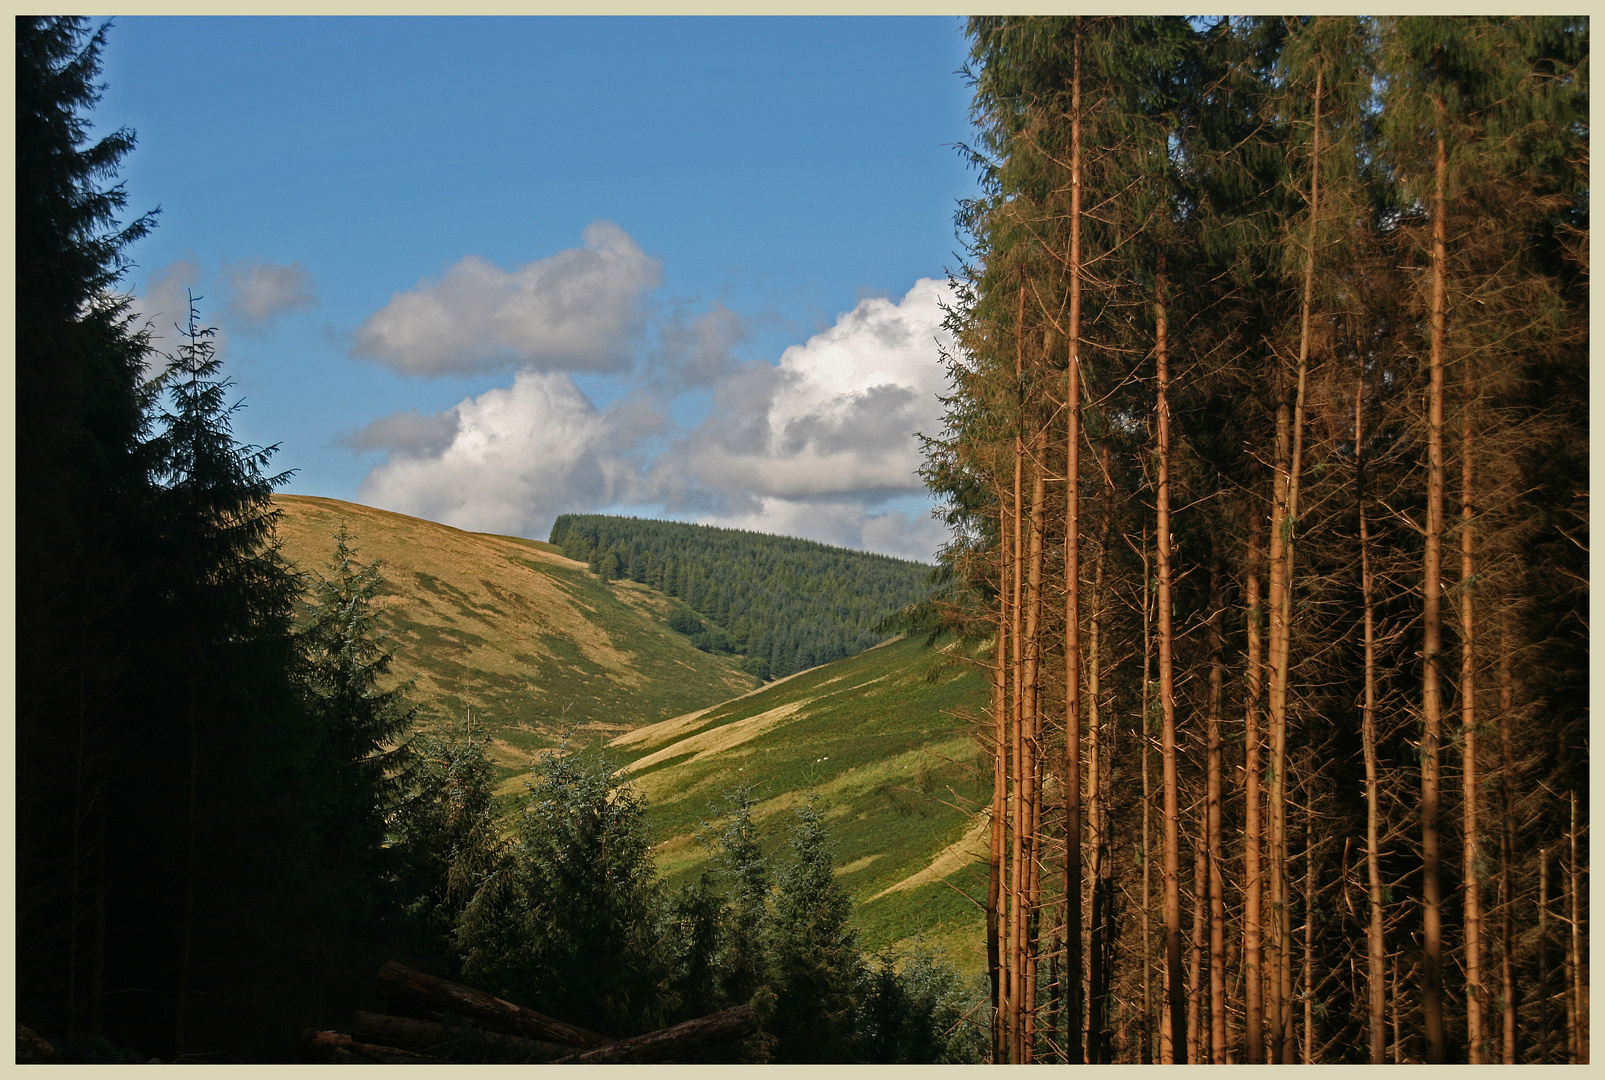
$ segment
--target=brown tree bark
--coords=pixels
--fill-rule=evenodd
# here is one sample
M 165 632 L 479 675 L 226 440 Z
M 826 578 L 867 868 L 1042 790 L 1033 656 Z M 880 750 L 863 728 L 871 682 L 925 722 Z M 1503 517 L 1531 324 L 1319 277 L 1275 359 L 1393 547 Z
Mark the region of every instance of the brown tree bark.
M 1024 805 L 1022 801 L 1024 704 L 1022 692 L 1024 656 L 1023 609 L 1023 470 L 1024 466 L 1023 409 L 1023 352 L 1026 293 L 1023 282 L 1020 287 L 1016 328 L 1016 414 L 1014 418 L 1014 469 L 1012 515 L 1013 555 L 1011 577 L 1012 646 L 1011 661 L 1012 708 L 1010 712 L 1012 777 L 1008 947 L 1009 951 L 1008 1014 L 1009 1060 L 1018 1064 L 1023 1058 L 1024 986 L 1023 940 L 1024 920 L 1022 903 L 1025 892 L 1024 867 Z
M 1209 959 L 1210 1027 L 1208 1037 L 1209 1061 L 1214 1064 L 1226 1064 L 1226 965 L 1222 822 L 1223 751 L 1221 730 L 1225 648 L 1222 621 L 1224 617 L 1221 584 L 1223 573 L 1219 552 L 1214 550 L 1210 567 L 1210 611 L 1208 619 L 1211 658 L 1207 707 L 1207 762 L 1206 827 L 1207 883 L 1209 898 Z
M 1155 302 L 1157 378 L 1157 519 L 1156 542 L 1158 589 L 1158 649 L 1162 729 L 1161 738 L 1164 829 L 1164 901 L 1167 1010 L 1169 1025 L 1162 1060 L 1165 1064 L 1185 1063 L 1186 998 L 1181 949 L 1179 871 L 1179 812 L 1172 627 L 1170 497 L 1169 462 L 1170 438 L 1168 395 L 1169 388 L 1165 257 L 1159 256 Z
M 1369 1056 L 1371 1064 L 1383 1064 L 1386 1052 L 1384 1022 L 1386 988 L 1383 896 L 1380 863 L 1379 769 L 1376 744 L 1376 638 L 1369 536 L 1364 489 L 1363 374 L 1356 389 L 1355 424 L 1356 481 L 1364 632 L 1364 701 L 1362 711 L 1362 743 L 1366 774 L 1365 794 L 1367 811 L 1366 850 L 1369 918 L 1367 935 Z
M 1426 1061 L 1431 1065 L 1444 1063 L 1441 860 L 1439 827 L 1440 805 L 1440 748 L 1442 717 L 1441 682 L 1441 606 L 1444 485 L 1442 436 L 1443 422 L 1443 356 L 1445 317 L 1447 140 L 1445 103 L 1441 94 L 1434 101 L 1438 125 L 1432 229 L 1428 414 L 1428 467 L 1423 580 L 1423 666 L 1421 768 L 1421 811 L 1423 878 L 1423 919 L 1422 1008 Z
M 583 1047 L 603 1046 L 616 1041 L 608 1036 L 558 1020 L 531 1009 L 511 1003 L 484 992 L 421 972 L 391 960 L 381 968 L 378 978 L 378 991 L 386 997 L 417 1002 L 458 1014 L 491 1031 Z
M 1145 535 L 1142 553 L 1143 577 L 1143 622 L 1144 644 L 1142 689 L 1141 745 L 1142 801 L 1142 1009 L 1142 1033 L 1141 1064 L 1153 1064 L 1154 1014 L 1152 996 L 1152 961 L 1153 953 L 1151 940 L 1152 906 L 1151 883 L 1152 851 L 1150 820 L 1151 797 L 1149 720 L 1151 707 L 1151 661 L 1153 653 L 1153 594 Z
M 1260 606 L 1259 571 L 1261 514 L 1256 506 L 1250 514 L 1250 535 L 1245 573 L 1246 664 L 1244 797 L 1245 801 L 1244 860 L 1243 972 L 1245 1011 L 1245 1062 L 1256 1065 L 1265 1061 L 1263 1000 L 1264 970 L 1262 946 L 1262 896 L 1261 738 L 1259 727 L 1262 681 L 1262 654 L 1261 631 L 1264 614 Z
M 431 1022 L 396 1016 L 358 1011 L 353 1016 L 353 1036 L 366 1042 L 444 1055 L 464 1053 L 511 1063 L 547 1062 L 573 1053 L 574 1046 L 485 1031 L 474 1027 Z
M 1515 945 L 1514 896 L 1511 878 L 1511 866 L 1514 855 L 1514 795 L 1511 735 L 1512 718 L 1512 688 L 1510 648 L 1508 627 L 1502 627 L 1500 639 L 1499 677 L 1500 682 L 1501 788 L 1502 818 L 1500 834 L 1500 876 L 1499 891 L 1501 914 L 1502 1056 L 1504 1064 L 1518 1064 L 1519 984 L 1515 970 Z
M 1083 1011 L 1082 978 L 1082 837 L 1080 761 L 1081 721 L 1079 520 L 1080 366 L 1082 303 L 1081 223 L 1082 210 L 1081 125 L 1082 96 L 1081 75 L 1081 19 L 1078 15 L 1073 22 L 1073 49 L 1071 123 L 1071 185 L 1068 352 L 1066 376 L 1066 511 L 1064 548 L 1066 603 L 1065 622 L 1065 678 L 1066 682 L 1064 775 L 1065 819 L 1064 892 L 1066 909 L 1067 1061 L 1074 1064 L 1083 1062 L 1081 1031 Z
M 1206 937 L 1207 876 L 1204 829 L 1204 821 L 1200 820 L 1194 844 L 1193 921 L 1188 987 L 1187 1033 L 1188 1061 L 1197 1063 L 1206 1061 L 1208 1017 L 1202 1015 L 1203 986 L 1207 976 L 1205 969 Z
M 647 1064 L 663 1062 L 714 1045 L 739 1039 L 758 1031 L 755 1011 L 751 1005 L 739 1005 L 723 1011 L 558 1059 L 552 1064 Z
M 1482 974 L 1481 915 L 1478 828 L 1478 778 L 1476 752 L 1475 606 L 1475 572 L 1473 543 L 1474 491 L 1472 411 L 1474 389 L 1469 359 L 1464 361 L 1461 472 L 1460 672 L 1462 800 L 1463 921 L 1467 1036 L 1469 1064 L 1483 1064 L 1486 1060 L 1484 1025 L 1485 991 Z
M 1584 976 L 1584 951 L 1582 946 L 1581 883 L 1581 866 L 1579 858 L 1579 823 L 1576 793 L 1572 792 L 1570 796 L 1571 826 L 1569 837 L 1570 850 L 1569 883 L 1570 941 L 1569 959 L 1573 1026 L 1573 1062 L 1579 1064 L 1588 1063 L 1588 997 Z

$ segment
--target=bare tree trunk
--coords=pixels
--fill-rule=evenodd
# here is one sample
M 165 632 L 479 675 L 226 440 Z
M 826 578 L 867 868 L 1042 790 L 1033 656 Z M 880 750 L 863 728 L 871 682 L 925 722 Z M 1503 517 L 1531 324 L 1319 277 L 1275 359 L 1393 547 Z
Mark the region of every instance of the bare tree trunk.
M 1270 703 L 1272 754 L 1272 903 L 1276 942 L 1272 1017 L 1274 1062 L 1285 1063 L 1292 1034 L 1292 945 L 1289 906 L 1290 891 L 1285 877 L 1288 854 L 1286 795 L 1287 696 L 1290 671 L 1290 644 L 1296 525 L 1298 520 L 1305 404 L 1319 198 L 1322 74 L 1318 67 L 1314 99 L 1310 197 L 1310 241 L 1308 245 L 1301 309 L 1301 323 L 1290 453 L 1283 489 L 1285 502 L 1272 536 L 1272 661 Z M 1279 428 L 1285 414 L 1285 403 L 1278 408 Z
M 1092 585 L 1087 674 L 1088 754 L 1087 809 L 1090 892 L 1087 1063 L 1106 1062 L 1107 996 L 1107 970 L 1105 962 L 1107 909 L 1103 901 L 1105 832 L 1102 821 L 1102 787 L 1106 780 L 1101 758 L 1100 708 L 1101 625 L 1105 600 L 1104 577 L 1111 516 L 1110 485 L 1104 485 L 1104 506 Z
M 1007 652 L 1009 642 L 1009 617 L 1006 587 L 1006 563 L 1003 556 L 1007 522 L 1003 518 L 1000 501 L 999 599 L 995 657 L 992 669 L 993 743 L 993 789 L 991 809 L 987 919 L 988 968 L 991 986 L 992 1020 L 992 1060 L 999 1063 L 1004 1057 L 1003 1003 L 1004 971 L 1000 937 L 1000 917 L 1007 824 L 1006 813 L 1007 776 Z
M 1065 546 L 1065 677 L 1066 681 L 1064 786 L 1065 796 L 1065 851 L 1066 959 L 1068 1028 L 1066 1058 L 1072 1065 L 1083 1062 L 1081 1035 L 1082 1015 L 1082 852 L 1080 753 L 1081 723 L 1079 519 L 1080 363 L 1082 301 L 1081 228 L 1082 205 L 1081 174 L 1081 18 L 1074 20 L 1071 122 L 1071 230 L 1068 353 L 1066 377 L 1067 459 Z
M 1158 645 L 1162 732 L 1161 737 L 1164 813 L 1164 903 L 1167 992 L 1169 1027 L 1162 1060 L 1165 1064 L 1186 1063 L 1184 1044 L 1186 999 L 1181 950 L 1179 871 L 1179 813 L 1172 627 L 1169 451 L 1168 364 L 1165 258 L 1160 255 L 1156 280 L 1157 434 L 1158 465 L 1157 503 Z
M 1210 570 L 1210 671 L 1207 710 L 1207 760 L 1206 833 L 1210 933 L 1209 940 L 1210 1006 L 1209 1062 L 1225 1065 L 1226 1043 L 1226 984 L 1225 911 L 1222 866 L 1222 796 L 1223 774 L 1221 722 L 1224 670 L 1223 602 L 1221 592 L 1222 566 L 1218 550 L 1213 550 Z
M 1304 928 L 1304 950 L 1302 980 L 1303 1014 L 1303 1064 L 1316 1064 L 1313 1017 L 1314 973 L 1314 950 L 1315 946 L 1313 904 L 1317 883 L 1312 813 L 1305 811 L 1305 884 L 1303 900 Z
M 1570 837 L 1569 911 L 1570 915 L 1570 988 L 1572 1001 L 1574 1062 L 1580 1064 L 1588 1062 L 1588 997 L 1584 979 L 1580 897 L 1581 887 L 1581 867 L 1579 859 L 1579 823 L 1576 795 L 1574 791 L 1570 795 L 1571 824 Z
M 1040 719 L 1038 676 L 1040 665 L 1040 640 L 1044 518 L 1046 430 L 1041 428 L 1032 440 L 1032 482 L 1025 638 L 1023 765 L 1021 771 L 1026 822 L 1024 853 L 1026 868 L 1026 892 L 1022 910 L 1024 918 L 1021 929 L 1025 953 L 1023 989 L 1024 1023 L 1022 1034 L 1023 1062 L 1034 1061 L 1037 966 L 1036 945 L 1037 912 L 1040 896 L 1040 876 L 1039 737 Z
M 1502 1046 L 1504 1064 L 1518 1064 L 1519 981 L 1516 977 L 1514 959 L 1515 946 L 1514 899 L 1511 877 L 1511 865 L 1514 854 L 1514 803 L 1511 736 L 1512 714 L 1512 688 L 1509 634 L 1508 626 L 1501 629 L 1499 667 L 1500 703 L 1502 822 L 1500 833 L 1500 874 L 1499 893 L 1502 916 L 1501 924 Z
M 1264 969 L 1262 948 L 1261 771 L 1259 716 L 1261 688 L 1261 628 L 1263 620 L 1259 596 L 1260 514 L 1256 506 L 1250 514 L 1250 536 L 1245 577 L 1245 604 L 1247 633 L 1244 784 L 1245 796 L 1243 957 L 1245 1010 L 1245 1057 L 1248 1064 L 1265 1062 L 1263 1001 Z
M 1025 892 L 1024 869 L 1024 806 L 1022 801 L 1024 702 L 1021 690 L 1023 679 L 1023 466 L 1024 462 L 1023 413 L 1014 416 L 1013 557 L 1011 580 L 1012 636 L 1011 670 L 1013 691 L 1011 714 L 1011 757 L 1013 764 L 1010 870 L 1008 1031 L 1011 1063 L 1021 1062 L 1023 1051 L 1023 958 L 1024 914 L 1021 908 Z M 1023 358 L 1025 287 L 1020 285 L 1016 335 L 1016 401 L 1023 401 Z
M 1548 862 L 1547 849 L 1540 848 L 1540 885 L 1538 906 L 1539 978 L 1539 990 L 1538 994 L 1540 1049 L 1538 1062 L 1548 1064 L 1550 1059 L 1548 1005 L 1550 998 L 1549 955 L 1550 951 L 1547 932 L 1548 894 Z
M 1152 910 L 1151 881 L 1152 851 L 1150 820 L 1151 799 L 1149 718 L 1151 706 L 1152 611 L 1153 599 L 1146 542 L 1142 553 L 1143 573 L 1143 621 L 1144 641 L 1141 732 L 1142 808 L 1142 981 L 1143 999 L 1141 1064 L 1151 1064 L 1153 1060 L 1153 1031 L 1151 919 Z
M 1368 958 L 1368 1002 L 1370 1063 L 1385 1063 L 1384 1011 L 1385 1007 L 1385 963 L 1384 916 L 1379 844 L 1379 784 L 1376 742 L 1376 643 L 1373 595 L 1374 584 L 1370 562 L 1369 535 L 1364 492 L 1363 423 L 1363 374 L 1356 391 L 1355 420 L 1356 478 L 1362 594 L 1364 613 L 1364 702 L 1362 714 L 1362 738 L 1366 775 L 1366 802 L 1367 812 L 1366 855 L 1369 891 Z
M 1203 1048 L 1207 1039 L 1206 1028 L 1209 1018 L 1201 1016 L 1201 1011 L 1205 971 L 1205 912 L 1207 901 L 1207 877 L 1203 815 L 1201 813 L 1194 845 L 1193 922 L 1188 987 L 1187 1036 L 1188 1061 L 1197 1063 L 1207 1060 Z
M 1443 356 L 1445 309 L 1446 180 L 1447 174 L 1446 108 L 1441 94 L 1434 99 L 1438 125 L 1432 236 L 1431 327 L 1428 405 L 1428 469 L 1423 588 L 1423 730 L 1421 748 L 1421 808 L 1423 876 L 1423 929 L 1422 1006 L 1426 1061 L 1431 1065 L 1444 1063 L 1441 861 L 1439 827 L 1440 797 L 1441 681 L 1441 599 L 1444 485 L 1442 436 L 1443 420 Z
M 1461 561 L 1460 590 L 1461 651 L 1460 687 L 1462 743 L 1462 795 L 1463 887 L 1467 1033 L 1469 1063 L 1481 1064 L 1486 1061 L 1483 1012 L 1485 996 L 1482 971 L 1480 880 L 1478 869 L 1478 780 L 1476 756 L 1475 700 L 1475 578 L 1473 543 L 1474 489 L 1472 427 L 1473 384 L 1469 358 L 1464 363 L 1464 396 L 1461 459 Z

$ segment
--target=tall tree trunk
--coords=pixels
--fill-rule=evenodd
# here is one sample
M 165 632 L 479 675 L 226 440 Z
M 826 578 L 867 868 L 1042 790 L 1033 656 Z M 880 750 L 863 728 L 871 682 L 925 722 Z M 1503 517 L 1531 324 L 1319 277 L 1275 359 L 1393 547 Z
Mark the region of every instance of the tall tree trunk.
M 1482 971 L 1480 880 L 1478 864 L 1478 779 L 1476 755 L 1475 701 L 1476 697 L 1474 597 L 1476 592 L 1473 542 L 1474 488 L 1472 427 L 1473 383 L 1469 357 L 1464 362 L 1464 393 L 1461 458 L 1461 561 L 1460 590 L 1461 656 L 1460 689 L 1461 706 L 1463 918 L 1468 1056 L 1471 1064 L 1483 1064 L 1486 1059 L 1484 1040 L 1484 991 Z
M 1004 968 L 1000 937 L 1000 907 L 1003 903 L 1003 871 L 1007 828 L 1006 811 L 1007 777 L 1007 651 L 1009 644 L 1009 615 L 1006 584 L 1007 574 L 1004 546 L 1007 542 L 1007 519 L 1002 511 L 1003 499 L 999 497 L 999 532 L 1000 537 L 998 606 L 995 656 L 991 671 L 993 718 L 993 790 L 991 808 L 987 918 L 987 942 L 992 1011 L 992 1061 L 1002 1061 L 1005 1051 L 1003 1017 Z
M 1082 1014 L 1082 838 L 1080 756 L 1081 723 L 1079 519 L 1080 363 L 1082 300 L 1081 230 L 1082 201 L 1081 176 L 1081 17 L 1074 19 L 1071 124 L 1071 216 L 1069 325 L 1066 382 L 1067 448 L 1065 550 L 1065 674 L 1066 684 L 1064 790 L 1065 794 L 1065 853 L 1066 957 L 1068 1030 L 1066 1046 L 1067 1061 L 1074 1064 L 1083 1062 L 1081 1036 Z
M 1102 819 L 1105 802 L 1101 791 L 1108 780 L 1102 764 L 1100 709 L 1101 629 L 1105 599 L 1104 578 L 1112 512 L 1110 486 L 1106 481 L 1090 604 L 1086 702 L 1088 746 L 1087 812 L 1090 889 L 1087 1063 L 1107 1062 L 1108 971 L 1106 961 L 1108 911 L 1104 899 L 1106 831 Z
M 1019 1063 L 1023 1053 L 1024 968 L 1023 959 L 1024 914 L 1021 909 L 1025 890 L 1024 832 L 1026 826 L 1022 796 L 1024 750 L 1023 645 L 1023 468 L 1024 464 L 1023 411 L 1017 411 L 1014 418 L 1013 555 L 1011 582 L 1012 631 L 1011 680 L 1013 688 L 1011 716 L 1012 802 L 1011 821 L 1009 939 L 1009 1061 Z M 1023 350 L 1026 289 L 1022 283 L 1019 293 L 1018 318 L 1016 329 L 1016 408 L 1023 410 Z
M 1538 994 L 1540 1051 L 1538 1061 L 1546 1064 L 1550 1062 L 1548 1005 L 1550 998 L 1549 956 L 1550 952 L 1547 931 L 1548 897 L 1548 862 L 1547 849 L 1540 848 L 1540 882 L 1538 906 L 1539 982 Z
M 1363 425 L 1363 374 L 1357 386 L 1355 408 L 1356 487 L 1358 508 L 1360 560 L 1364 629 L 1364 701 L 1362 713 L 1362 741 L 1366 775 L 1367 834 L 1366 839 L 1369 920 L 1367 932 L 1369 1051 L 1371 1064 L 1384 1064 L 1386 1045 L 1384 1027 L 1386 950 L 1384 936 L 1384 915 L 1379 846 L 1380 842 L 1379 773 L 1376 743 L 1376 644 L 1373 582 L 1364 490 Z
M 1198 1063 L 1206 1060 L 1207 1030 L 1208 1018 L 1202 1014 L 1203 989 L 1207 975 L 1205 968 L 1206 946 L 1207 867 L 1204 813 L 1200 812 L 1194 845 L 1193 904 L 1193 926 L 1189 972 L 1187 1024 L 1187 1057 L 1190 1062 Z
M 1032 482 L 1025 647 L 1026 657 L 1024 692 L 1025 703 L 1024 762 L 1022 770 L 1027 827 L 1024 849 L 1027 870 L 1022 937 L 1025 949 L 1023 1061 L 1029 1063 L 1035 1058 L 1035 1021 L 1037 970 L 1037 915 L 1040 897 L 1040 705 L 1038 679 L 1040 664 L 1040 642 L 1045 491 L 1045 457 L 1048 436 L 1044 427 L 1032 438 Z
M 1581 1064 L 1588 1062 L 1588 997 L 1584 979 L 1580 895 L 1581 891 L 1581 866 L 1579 858 L 1579 823 L 1576 794 L 1570 792 L 1571 823 L 1570 842 L 1569 906 L 1570 918 L 1570 984 L 1573 1020 L 1573 1062 Z
M 1442 437 L 1443 421 L 1443 357 L 1445 318 L 1447 141 L 1445 104 L 1441 93 L 1434 98 L 1438 126 L 1432 235 L 1431 325 L 1428 404 L 1428 470 L 1423 583 L 1423 728 L 1421 750 L 1421 800 L 1423 891 L 1422 1009 L 1426 1060 L 1431 1065 L 1444 1063 L 1441 861 L 1439 826 L 1440 807 L 1441 671 L 1441 607 L 1444 486 Z
M 1285 502 L 1272 538 L 1272 595 L 1273 610 L 1270 718 L 1272 745 L 1272 884 L 1276 963 L 1273 976 L 1273 1057 L 1278 1064 L 1286 1061 L 1292 1030 L 1292 942 L 1289 910 L 1290 890 L 1285 876 L 1288 857 L 1286 794 L 1287 699 L 1290 670 L 1291 615 L 1303 437 L 1319 203 L 1322 87 L 1323 74 L 1318 66 L 1314 98 L 1309 207 L 1310 229 L 1302 296 L 1295 396 L 1286 479 L 1282 482 Z M 1279 423 L 1285 411 L 1285 404 L 1278 408 Z M 1278 584 L 1277 563 L 1281 566 Z
M 1143 574 L 1143 626 L 1144 640 L 1141 733 L 1142 809 L 1142 1001 L 1143 1007 L 1141 1064 L 1152 1064 L 1153 1058 L 1154 1015 L 1152 996 L 1152 951 L 1151 943 L 1152 905 L 1151 884 L 1152 850 L 1150 819 L 1151 800 L 1150 759 L 1151 662 L 1153 651 L 1153 592 L 1145 537 L 1142 554 Z
M 1222 625 L 1224 614 L 1221 584 L 1223 569 L 1217 542 L 1212 542 L 1209 627 L 1210 649 L 1210 670 L 1207 709 L 1207 768 L 1206 827 L 1210 933 L 1209 942 L 1210 1004 L 1209 1061 L 1217 1065 L 1226 1063 L 1226 965 L 1222 821 L 1223 753 L 1221 725 L 1224 672 L 1224 636 Z
M 1165 257 L 1160 255 L 1156 280 L 1157 436 L 1158 464 L 1157 503 L 1158 647 L 1162 729 L 1161 738 L 1164 814 L 1164 903 L 1168 1032 L 1163 1059 L 1165 1064 L 1186 1063 L 1185 1043 L 1186 1001 L 1181 945 L 1179 874 L 1179 805 L 1173 664 L 1169 455 L 1168 360 Z
M 1250 518 L 1250 535 L 1245 576 L 1245 599 L 1247 650 L 1246 659 L 1244 801 L 1245 805 L 1244 856 L 1243 972 L 1245 1008 L 1245 1057 L 1248 1064 L 1265 1062 L 1263 999 L 1264 971 L 1262 944 L 1262 883 L 1261 752 L 1259 723 L 1261 687 L 1261 629 L 1263 622 L 1259 589 L 1260 528 L 1261 518 L 1258 506 L 1253 506 Z
M 1501 914 L 1502 1051 L 1504 1064 L 1518 1064 L 1519 982 L 1516 976 L 1514 956 L 1515 952 L 1514 897 L 1511 878 L 1511 866 L 1514 855 L 1514 802 L 1511 735 L 1512 717 L 1512 688 L 1510 647 L 1508 626 L 1503 626 L 1500 639 L 1499 676 L 1500 683 L 1501 785 L 1500 875 L 1499 892 Z
M 1315 970 L 1314 901 L 1317 885 L 1317 869 L 1314 857 L 1316 848 L 1313 827 L 1313 815 L 1306 809 L 1305 818 L 1305 884 L 1303 898 L 1304 932 L 1304 948 L 1302 982 L 1303 1012 L 1303 1064 L 1314 1064 L 1316 1052 L 1314 1037 L 1313 1009 L 1315 985 Z

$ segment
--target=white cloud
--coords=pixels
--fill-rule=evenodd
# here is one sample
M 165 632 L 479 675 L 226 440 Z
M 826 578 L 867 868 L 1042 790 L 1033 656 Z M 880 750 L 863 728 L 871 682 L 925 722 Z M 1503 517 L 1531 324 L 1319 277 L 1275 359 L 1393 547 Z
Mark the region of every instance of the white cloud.
M 557 513 L 657 506 L 676 516 L 928 560 L 945 538 L 940 525 L 928 518 L 915 432 L 939 430 L 944 376 L 938 357 L 946 285 L 923 278 L 900 301 L 868 297 L 840 317 L 834 326 L 783 352 L 779 363 L 731 361 L 728 348 L 738 328 L 734 315 L 716 307 L 692 327 L 676 353 L 715 379 L 712 410 L 702 422 L 674 438 L 667 399 L 639 383 L 604 412 L 595 408 L 566 374 L 528 369 L 518 372 L 511 386 L 486 392 L 434 417 L 405 412 L 378 420 L 344 441 L 355 447 L 389 449 L 389 458 L 370 473 L 359 495 L 364 502 L 469 529 L 544 537 Z
M 544 538 L 557 513 L 608 504 L 619 467 L 610 453 L 607 421 L 564 373 L 519 372 L 510 387 L 490 390 L 434 417 L 418 418 L 422 425 L 454 428 L 444 447 L 394 445 L 390 458 L 370 472 L 359 493 L 361 502 L 466 529 Z M 398 416 L 368 427 L 397 423 Z
M 612 222 L 596 221 L 583 231 L 584 248 L 566 250 L 507 272 L 474 255 L 463 258 L 437 282 L 422 282 L 410 292 L 395 294 L 389 304 L 368 317 L 358 329 L 351 355 L 375 359 L 406 373 L 418 375 L 459 374 L 515 367 L 525 370 L 608 371 L 629 366 L 629 338 L 640 326 L 642 297 L 661 283 L 660 262 L 647 256 L 629 235 Z
M 302 262 L 282 265 L 251 260 L 225 265 L 229 296 L 226 311 L 232 323 L 245 332 L 264 331 L 273 320 L 284 314 L 313 307 L 318 303 L 315 284 Z
M 784 351 L 778 366 L 745 364 L 719 387 L 713 412 L 658 467 L 713 491 L 751 494 L 772 508 L 790 500 L 850 499 L 866 507 L 895 495 L 923 490 L 917 471 L 922 459 L 915 432 L 935 433 L 942 419 L 938 394 L 945 388 L 937 343 L 951 343 L 942 323 L 941 303 L 950 297 L 946 284 L 923 278 L 899 301 L 866 297 L 827 330 Z

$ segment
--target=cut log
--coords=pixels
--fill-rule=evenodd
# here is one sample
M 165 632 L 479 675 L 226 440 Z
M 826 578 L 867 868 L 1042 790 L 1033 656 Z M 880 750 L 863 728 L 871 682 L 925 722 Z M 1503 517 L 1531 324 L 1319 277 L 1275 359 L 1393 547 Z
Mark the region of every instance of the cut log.
M 340 1064 L 440 1064 L 445 1060 L 439 1057 L 416 1054 L 391 1046 L 371 1044 L 357 1041 L 345 1033 L 307 1029 L 302 1036 L 303 1055 L 309 1059 Z
M 757 1031 L 756 1013 L 751 1005 L 742 1005 L 653 1032 L 618 1041 L 609 1045 L 558 1059 L 554 1064 L 628 1063 L 638 1064 L 658 1063 L 687 1054 L 705 1047 L 741 1038 Z
M 395 1016 L 357 1011 L 353 1021 L 354 1036 L 388 1045 L 458 1057 L 465 1055 L 491 1058 L 508 1063 L 545 1062 L 573 1053 L 573 1046 L 485 1031 L 476 1027 L 451 1025 Z
M 607 1046 L 615 1041 L 607 1036 L 572 1025 L 475 989 L 414 970 L 392 960 L 382 967 L 379 974 L 379 991 L 386 996 L 422 1002 L 436 1008 L 457 1013 L 492 1031 L 538 1040 L 588 1048 Z

